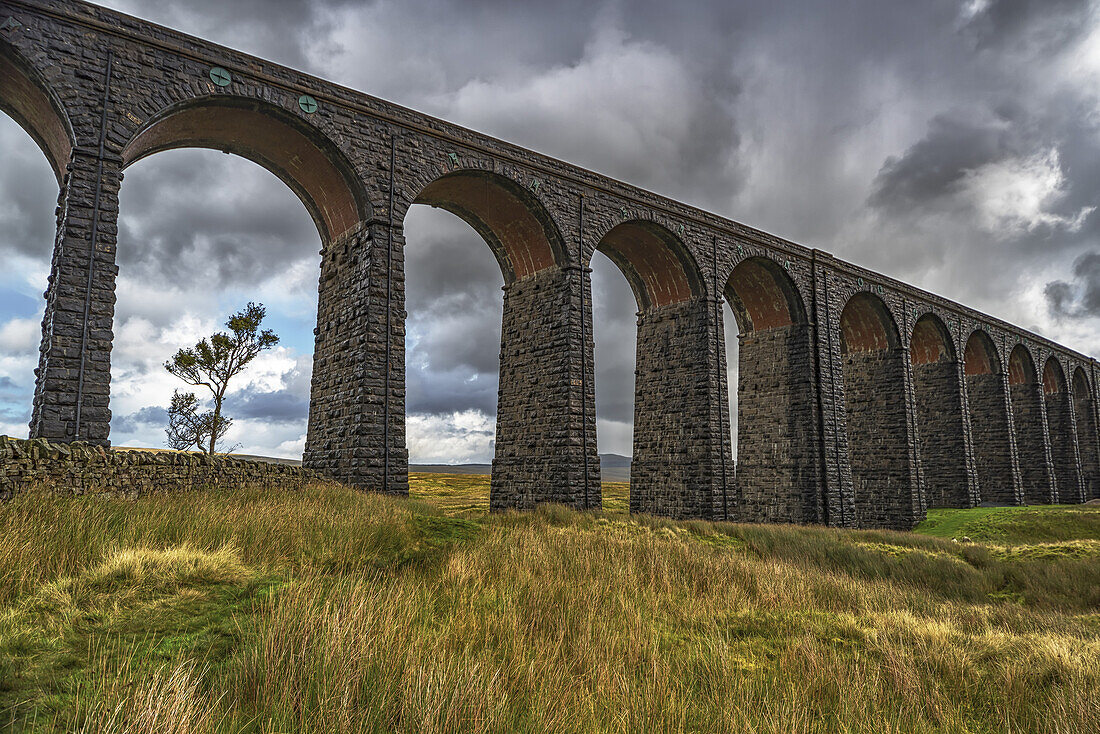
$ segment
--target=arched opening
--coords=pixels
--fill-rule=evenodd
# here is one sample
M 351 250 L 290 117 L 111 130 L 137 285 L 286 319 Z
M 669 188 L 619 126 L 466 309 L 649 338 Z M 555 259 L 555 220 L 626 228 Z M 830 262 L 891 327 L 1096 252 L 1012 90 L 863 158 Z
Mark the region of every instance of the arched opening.
M 882 300 L 868 292 L 860 292 L 850 298 L 841 315 L 840 334 L 849 460 L 852 477 L 857 526 L 909 529 L 915 524 L 921 511 L 919 493 L 907 422 L 905 357 L 899 347 L 899 336 L 893 319 Z
M 495 410 L 495 438 L 470 457 L 479 460 L 492 449 L 490 508 L 529 509 L 539 502 L 555 501 L 582 507 L 585 478 L 575 472 L 585 446 L 565 447 L 554 439 L 571 418 L 569 333 L 572 296 L 576 274 L 561 268 L 564 248 L 560 233 L 539 200 L 512 180 L 490 171 L 461 170 L 444 175 L 427 184 L 412 201 L 452 213 L 471 227 L 488 246 L 499 267 L 487 267 L 487 261 L 468 252 L 459 259 L 455 248 L 429 238 L 426 243 L 409 241 L 431 220 L 452 244 L 469 236 L 439 217 L 417 213 L 413 206 L 406 216 L 406 249 L 410 307 L 427 307 L 435 328 L 450 318 L 455 332 L 437 339 L 419 314 L 408 316 L 408 416 L 410 461 L 417 462 L 431 437 L 414 433 L 419 421 L 442 422 L 448 431 L 455 427 L 456 412 L 471 411 L 477 420 L 467 419 L 465 437 L 482 442 Z M 433 406 L 425 380 L 448 375 L 462 382 L 461 393 L 444 396 Z M 595 507 L 599 502 L 598 469 L 592 437 L 588 503 Z M 425 275 L 428 270 L 451 273 L 434 279 Z M 453 454 L 435 455 L 436 460 L 462 458 Z M 454 281 L 456 273 L 466 273 L 465 284 Z M 495 383 L 495 401 L 484 393 Z M 435 305 L 416 303 L 421 298 L 435 299 Z M 503 304 L 498 294 L 503 281 Z
M 738 519 L 751 522 L 824 522 L 824 510 L 815 475 L 815 422 L 813 412 L 812 354 L 804 305 L 794 282 L 780 264 L 763 257 L 751 257 L 736 265 L 723 289 L 738 331 L 736 347 L 726 352 L 737 355 L 736 418 Z
M 1100 446 L 1098 440 L 1094 399 L 1086 373 L 1080 366 L 1074 370 L 1073 383 L 1073 403 L 1078 442 L 1078 452 L 1080 459 L 1086 499 L 1100 498 Z
M 174 389 L 194 391 L 201 400 L 207 395 L 168 376 L 160 365 L 178 349 L 223 328 L 225 319 L 250 301 L 262 302 L 268 310 L 264 324 L 282 338 L 277 348 L 260 356 L 231 384 L 224 408 L 235 423 L 222 445 L 249 454 L 301 459 L 306 443 L 315 353 L 320 347 L 318 304 L 319 249 L 343 247 L 370 213 L 350 165 L 337 149 L 303 119 L 266 103 L 229 97 L 194 101 L 173 107 L 152 119 L 121 151 L 127 179 L 120 190 L 117 295 L 112 373 L 112 430 L 118 444 L 163 446 L 166 407 Z
M 610 511 L 629 511 L 631 466 L 633 454 L 633 441 L 638 310 L 637 301 L 631 286 L 617 265 L 604 253 L 596 250 L 590 259 L 593 354 L 593 368 L 597 441 L 600 455 L 603 509 Z
M 119 196 L 119 226 L 111 372 L 111 437 L 115 446 L 164 447 L 167 406 L 174 390 L 193 392 L 203 402 L 210 397 L 203 388 L 190 387 L 167 373 L 161 365 L 177 351 L 224 327 L 226 318 L 250 302 L 262 303 L 268 311 L 263 324 L 280 335 L 280 345 L 260 356 L 232 382 L 223 408 L 234 423 L 219 450 L 237 447 L 237 453 L 301 460 L 306 436 L 314 347 L 320 243 L 313 220 L 296 195 L 276 177 L 250 160 L 201 149 L 175 149 L 142 159 L 129 168 Z
M 964 355 L 964 369 L 970 417 L 972 439 L 980 499 L 982 503 L 1003 504 L 1018 504 L 1022 501 L 1014 469 L 1011 429 L 1008 411 L 1008 398 L 1005 387 L 1005 378 L 995 345 L 986 331 L 978 330 L 971 334 L 966 343 Z
M 436 179 L 419 192 L 414 202 L 449 211 L 467 223 L 482 236 L 497 259 L 506 284 L 527 278 L 564 261 L 564 246 L 555 226 L 539 201 L 523 188 L 504 176 L 486 171 L 464 171 L 447 174 Z
M 177 148 L 208 148 L 238 155 L 261 165 L 276 175 L 296 193 L 313 218 L 325 244 L 337 241 L 369 216 L 369 209 L 351 166 L 331 142 L 295 115 L 273 105 L 247 99 L 220 96 L 191 101 L 171 108 L 152 119 L 135 135 L 122 152 L 124 167 L 160 151 Z
M 1049 441 L 1055 487 L 1055 502 L 1066 503 L 1080 501 L 1080 479 L 1072 420 L 1072 406 L 1065 376 L 1061 365 L 1055 357 L 1051 355 L 1046 361 L 1043 372 L 1043 390 L 1046 409 Z
M 0 248 L 6 266 L 0 277 L 0 420 L 0 434 L 22 437 L 28 436 L 36 390 L 41 393 L 45 380 L 35 380 L 35 368 L 41 366 L 39 349 L 42 336 L 43 313 L 47 302 L 42 297 L 48 278 L 60 219 L 56 213 L 74 140 L 67 116 L 46 81 L 15 48 L 0 40 L 0 113 L 0 161 L 3 175 L 0 181 Z M 52 404 L 44 407 L 52 423 L 59 423 L 65 412 L 72 413 L 72 405 Z M 56 339 L 58 347 L 72 348 L 60 334 Z M 63 371 L 71 365 L 58 365 Z
M 938 316 L 927 312 L 916 321 L 911 337 L 910 352 L 916 413 L 917 442 L 929 505 L 935 507 L 973 507 L 976 503 L 967 458 L 967 440 L 962 410 L 962 392 L 957 354 L 949 332 Z
M 1010 353 L 1008 381 L 1021 479 L 1025 502 L 1029 504 L 1048 504 L 1054 501 L 1053 493 L 1054 489 L 1052 471 L 1043 421 L 1043 395 L 1038 381 L 1034 362 L 1028 349 L 1023 344 L 1017 344 Z
M 720 450 L 712 445 L 712 424 L 705 417 L 712 407 L 712 374 L 717 374 L 716 337 L 709 330 L 701 276 L 689 253 L 677 237 L 660 225 L 638 220 L 620 223 L 604 235 L 596 248 L 621 270 L 633 292 L 638 306 L 635 364 L 633 442 L 630 482 L 630 511 L 677 517 L 721 517 L 728 502 L 722 503 L 720 478 L 706 476 L 698 469 L 706 452 Z
M 73 144 L 73 136 L 67 118 L 56 99 L 48 90 L 48 86 L 23 58 L 8 44 L 0 42 L 0 109 L 18 123 L 31 137 L 47 157 L 59 184 L 63 183 L 66 165 L 69 161 Z

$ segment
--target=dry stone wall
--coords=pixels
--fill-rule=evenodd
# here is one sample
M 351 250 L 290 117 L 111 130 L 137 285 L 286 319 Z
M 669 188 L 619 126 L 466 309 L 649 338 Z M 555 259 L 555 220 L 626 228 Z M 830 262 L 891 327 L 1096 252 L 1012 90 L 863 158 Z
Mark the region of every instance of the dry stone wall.
M 105 494 L 134 498 L 153 493 L 256 486 L 286 489 L 301 489 L 306 483 L 323 480 L 318 473 L 298 466 L 237 458 L 231 456 L 210 458 L 201 455 L 164 451 L 118 450 L 80 442 L 54 443 L 41 439 L 26 440 L 0 436 L 0 500 L 7 500 L 26 489 L 43 488 L 70 495 Z

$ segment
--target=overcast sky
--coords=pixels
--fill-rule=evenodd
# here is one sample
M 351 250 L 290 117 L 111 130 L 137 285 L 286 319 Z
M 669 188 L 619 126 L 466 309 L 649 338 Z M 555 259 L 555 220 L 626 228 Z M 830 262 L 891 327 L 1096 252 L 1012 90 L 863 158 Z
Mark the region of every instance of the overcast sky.
M 692 2 L 353 0 L 195 0 L 184 3 L 112 0 L 111 7 L 274 60 L 645 187 L 886 273 L 1029 328 L 1089 354 L 1100 352 L 1100 7 L 1084 0 L 903 0 Z M 306 210 L 284 184 L 249 160 L 193 149 L 156 154 L 128 169 L 121 194 L 120 267 L 112 391 L 114 443 L 163 446 L 163 409 L 177 384 L 160 365 L 176 348 L 208 333 L 249 300 L 263 301 L 283 342 L 240 379 L 228 405 L 237 422 L 229 438 L 247 453 L 300 455 L 305 435 L 320 241 Z M 488 461 L 494 430 L 502 277 L 487 247 L 469 227 L 445 212 L 416 207 L 407 219 L 409 440 L 413 462 Z M 57 190 L 45 158 L 19 126 L 0 114 L 0 250 L 8 265 L 0 274 L 0 433 L 26 436 Z M 599 450 L 630 454 L 636 306 L 626 281 L 611 263 L 598 255 L 593 265 Z

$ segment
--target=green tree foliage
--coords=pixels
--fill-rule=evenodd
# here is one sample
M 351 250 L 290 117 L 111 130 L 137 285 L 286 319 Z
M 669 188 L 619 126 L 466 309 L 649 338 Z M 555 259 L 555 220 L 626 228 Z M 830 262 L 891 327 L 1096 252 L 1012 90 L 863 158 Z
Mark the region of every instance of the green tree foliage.
M 193 393 L 174 393 L 169 412 L 168 442 L 172 448 L 196 446 L 210 454 L 214 453 L 218 440 L 223 437 L 232 422 L 222 414 L 223 402 L 230 380 L 241 372 L 260 353 L 275 346 L 280 338 L 270 329 L 261 330 L 260 326 L 266 314 L 263 305 L 250 302 L 244 309 L 230 316 L 226 323 L 227 331 L 219 331 L 188 348 L 182 348 L 164 365 L 167 371 L 191 386 L 207 388 L 211 392 L 212 410 L 199 413 L 199 401 Z

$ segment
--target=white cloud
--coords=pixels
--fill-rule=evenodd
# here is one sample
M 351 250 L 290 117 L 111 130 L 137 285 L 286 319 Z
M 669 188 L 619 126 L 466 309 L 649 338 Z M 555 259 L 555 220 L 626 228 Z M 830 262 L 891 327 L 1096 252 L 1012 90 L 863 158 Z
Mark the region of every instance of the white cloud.
M 990 163 L 967 173 L 965 181 L 965 192 L 977 212 L 979 224 L 986 230 L 1008 238 L 1040 227 L 1062 228 L 1075 233 L 1095 207 L 1085 207 L 1070 215 L 1057 214 L 1051 209 L 1065 198 L 1067 183 L 1060 164 L 1058 151 L 1052 148 L 1025 158 L 1018 157 Z
M 449 415 L 409 415 L 406 420 L 407 443 L 412 463 L 490 463 L 493 456 L 493 442 L 495 438 L 495 419 L 480 412 L 471 410 L 453 413 Z
M 41 337 L 41 319 L 13 318 L 0 325 L 0 352 L 6 356 L 18 355 L 37 354 Z

